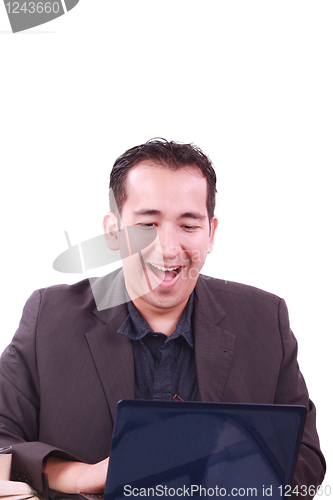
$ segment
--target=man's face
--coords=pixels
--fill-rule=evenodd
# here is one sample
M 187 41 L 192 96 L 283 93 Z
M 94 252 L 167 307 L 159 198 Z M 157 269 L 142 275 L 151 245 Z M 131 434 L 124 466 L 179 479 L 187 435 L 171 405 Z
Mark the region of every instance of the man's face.
M 190 166 L 176 170 L 143 161 L 129 171 L 126 181 L 126 190 L 127 198 L 123 207 L 121 217 L 123 226 L 136 226 L 148 231 L 155 229 L 158 236 L 153 243 L 144 249 L 142 254 L 145 270 L 139 257 L 123 260 L 126 287 L 131 298 L 136 298 L 135 303 L 140 311 L 140 306 L 148 310 L 171 309 L 186 304 L 188 298 L 195 286 L 199 274 L 207 255 L 212 249 L 217 220 L 213 217 L 210 227 L 206 204 L 207 182 L 198 167 Z M 149 293 L 142 294 L 142 289 Z

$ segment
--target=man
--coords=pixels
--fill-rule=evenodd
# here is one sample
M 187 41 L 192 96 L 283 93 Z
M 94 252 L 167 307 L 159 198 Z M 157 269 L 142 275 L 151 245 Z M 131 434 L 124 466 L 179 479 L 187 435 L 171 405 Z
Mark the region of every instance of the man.
M 32 482 L 33 486 L 47 496 L 49 489 L 70 493 L 80 491 L 101 492 L 105 484 L 109 450 L 117 401 L 124 398 L 165 399 L 290 404 L 303 404 L 309 409 L 294 482 L 300 486 L 319 485 L 324 476 L 325 462 L 320 450 L 315 424 L 315 411 L 297 364 L 297 345 L 289 326 L 287 309 L 283 300 L 273 295 L 251 287 L 205 277 L 199 274 L 208 253 L 212 251 L 218 221 L 214 215 L 216 186 L 215 173 L 209 159 L 196 147 L 159 140 L 154 140 L 128 151 L 115 162 L 110 179 L 111 211 L 103 221 L 109 249 L 120 249 L 124 258 L 123 270 L 93 281 L 86 280 L 71 286 L 58 286 L 35 292 L 26 305 L 18 332 L 2 356 L 0 370 L 0 446 L 12 446 L 14 475 Z M 134 255 L 129 252 L 127 227 L 141 231 L 156 231 L 157 238 Z M 116 295 L 118 305 L 106 308 L 105 303 L 111 304 Z

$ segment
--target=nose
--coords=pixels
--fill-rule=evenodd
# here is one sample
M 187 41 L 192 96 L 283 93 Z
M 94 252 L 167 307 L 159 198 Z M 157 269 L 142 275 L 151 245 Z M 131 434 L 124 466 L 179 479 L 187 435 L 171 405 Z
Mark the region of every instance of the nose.
M 163 260 L 174 260 L 182 253 L 182 248 L 180 238 L 176 228 L 166 225 L 165 227 L 161 227 L 157 229 L 158 236 L 156 240 L 156 244 L 155 251 L 159 254 L 163 256 Z

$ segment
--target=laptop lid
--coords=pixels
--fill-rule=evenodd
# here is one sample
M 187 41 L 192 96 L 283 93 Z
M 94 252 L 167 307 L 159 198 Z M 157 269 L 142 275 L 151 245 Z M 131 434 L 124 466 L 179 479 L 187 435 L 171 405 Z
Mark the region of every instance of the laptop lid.
M 118 403 L 111 449 L 109 467 L 103 500 L 112 500 L 137 496 L 163 497 L 168 496 L 208 496 L 212 498 L 231 496 L 237 491 L 240 496 L 249 496 L 279 498 L 283 497 L 284 488 L 293 478 L 307 412 L 304 406 L 221 403 L 123 400 Z

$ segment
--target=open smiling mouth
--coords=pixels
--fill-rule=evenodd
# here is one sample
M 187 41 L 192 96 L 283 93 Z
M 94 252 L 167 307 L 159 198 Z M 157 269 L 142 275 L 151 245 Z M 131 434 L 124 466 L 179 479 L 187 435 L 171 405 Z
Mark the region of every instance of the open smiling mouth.
M 150 269 L 160 280 L 165 281 L 171 281 L 181 272 L 184 267 L 185 266 L 170 267 L 166 268 L 168 267 L 161 266 L 156 264 L 148 263 Z

